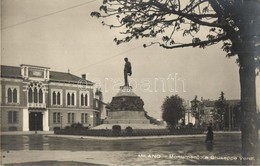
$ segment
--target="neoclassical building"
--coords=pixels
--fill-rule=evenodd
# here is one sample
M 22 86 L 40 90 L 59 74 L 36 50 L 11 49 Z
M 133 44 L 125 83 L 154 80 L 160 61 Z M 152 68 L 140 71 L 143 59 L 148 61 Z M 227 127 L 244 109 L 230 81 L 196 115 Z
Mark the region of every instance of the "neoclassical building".
M 1 84 L 0 88 L 1 94 L 1 131 L 29 131 L 40 130 L 47 131 L 52 130 L 56 127 L 64 128 L 64 127 L 69 126 L 74 123 L 81 123 L 85 126 L 97 126 L 100 120 L 99 97 L 101 96 L 96 95 L 93 82 L 86 80 L 86 74 L 79 77 L 67 72 L 62 72 L 52 71 L 47 67 L 28 65 L 23 64 L 19 67 L 11 66 L 1 66 Z

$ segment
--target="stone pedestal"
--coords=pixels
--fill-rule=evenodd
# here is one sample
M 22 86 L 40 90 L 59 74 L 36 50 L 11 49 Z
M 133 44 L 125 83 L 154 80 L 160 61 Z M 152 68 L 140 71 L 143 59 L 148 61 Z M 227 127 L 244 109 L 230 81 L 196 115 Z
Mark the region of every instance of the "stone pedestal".
M 143 100 L 133 92 L 132 88 L 127 86 L 122 86 L 119 91 L 117 95 L 113 97 L 112 101 L 109 106 L 108 115 L 107 119 L 104 120 L 104 124 L 149 124 L 149 120 L 145 117 L 145 113 L 143 108 L 144 104 Z

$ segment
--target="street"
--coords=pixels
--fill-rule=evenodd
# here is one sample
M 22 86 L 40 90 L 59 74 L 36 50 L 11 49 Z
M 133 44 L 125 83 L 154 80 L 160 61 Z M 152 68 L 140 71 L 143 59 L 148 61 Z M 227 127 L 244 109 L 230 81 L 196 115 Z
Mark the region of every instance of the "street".
M 241 164 L 240 153 L 241 144 L 240 141 L 240 133 L 215 133 L 215 140 L 213 144 L 209 143 L 205 143 L 205 135 L 190 137 L 162 138 L 134 140 L 96 140 L 77 138 L 65 138 L 43 135 L 1 135 L 2 143 L 1 141 L 2 163 L 4 165 L 137 165 L 156 165 L 191 164 Z

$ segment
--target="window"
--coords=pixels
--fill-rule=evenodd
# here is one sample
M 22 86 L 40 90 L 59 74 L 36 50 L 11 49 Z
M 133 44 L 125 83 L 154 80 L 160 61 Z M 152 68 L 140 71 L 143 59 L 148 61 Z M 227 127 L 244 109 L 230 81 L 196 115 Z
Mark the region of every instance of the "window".
M 12 97 L 13 99 L 12 95 L 13 96 L 11 88 L 8 88 L 8 103 L 12 103 Z
M 54 91 L 52 95 L 53 103 L 53 105 L 56 105 L 56 92 Z
M 61 119 L 61 114 L 58 112 L 54 112 L 53 115 L 53 123 L 60 123 Z
M 45 86 L 41 82 L 37 82 L 33 81 L 35 82 L 30 82 L 27 87 L 28 88 L 27 99 L 28 103 L 32 104 L 30 105 L 33 106 L 38 106 L 39 103 L 42 107 L 42 105 L 45 104 L 45 92 L 47 91 Z M 33 104 L 36 103 L 38 104 Z M 19 90 L 18 91 L 19 93 Z
M 84 106 L 84 94 L 81 94 L 81 106 Z
M 18 123 L 18 112 L 16 111 L 9 111 L 8 114 L 8 123 Z
M 81 106 L 86 106 L 84 107 L 89 106 L 89 97 L 88 92 L 80 92 L 80 100 Z
M 75 96 L 74 98 L 74 93 L 72 93 L 71 98 L 71 105 L 75 105 L 74 100 Z
M 67 97 L 67 105 L 72 105 L 70 103 L 71 99 L 70 98 L 70 94 L 68 92 Z
M 76 92 L 74 91 L 68 91 L 66 97 L 67 97 L 66 102 L 67 100 L 67 106 L 76 106 L 76 94 L 75 96 Z
M 19 92 L 19 87 L 15 86 L 7 86 L 7 90 L 6 94 L 7 98 L 7 103 L 19 103 L 19 95 L 18 90 Z
M 76 114 L 72 113 L 68 113 L 68 123 L 74 123 L 75 121 L 75 116 L 74 115 Z
M 13 103 L 17 103 L 17 90 L 16 87 L 13 91 Z
M 38 91 L 36 87 L 34 89 L 34 103 L 38 103 Z
M 88 115 L 87 113 L 81 113 L 81 123 L 83 124 L 89 122 L 87 121 Z
M 32 103 L 33 101 L 33 93 L 31 88 L 30 88 L 28 93 L 29 97 L 29 103 Z
M 57 123 L 57 113 L 53 113 L 53 123 Z
M 70 113 L 72 114 L 72 117 L 71 122 L 74 123 L 74 113 Z
M 71 113 L 68 113 L 68 123 L 71 123 Z
M 62 95 L 62 90 L 52 90 L 52 94 L 51 92 L 52 96 L 51 95 L 52 99 L 52 105 L 62 105 L 62 98 L 61 93 Z
M 57 105 L 61 105 L 61 95 L 59 91 L 57 94 Z
M 43 93 L 41 88 L 39 91 L 39 103 L 43 103 Z

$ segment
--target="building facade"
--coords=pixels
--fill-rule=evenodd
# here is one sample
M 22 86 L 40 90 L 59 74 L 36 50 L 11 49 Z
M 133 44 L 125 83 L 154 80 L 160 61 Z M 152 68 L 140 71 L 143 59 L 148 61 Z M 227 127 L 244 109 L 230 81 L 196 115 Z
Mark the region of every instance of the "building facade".
M 1 66 L 1 84 L 0 88 L 1 94 L 1 131 L 31 131 L 40 130 L 47 131 L 52 130 L 55 128 L 63 128 L 74 123 L 81 123 L 85 126 L 96 126 L 100 120 L 100 114 L 97 97 L 99 97 L 94 94 L 94 83 L 85 79 L 85 75 L 79 77 L 69 73 L 52 71 L 47 67 L 28 65 L 21 64 L 20 67 L 10 66 Z

